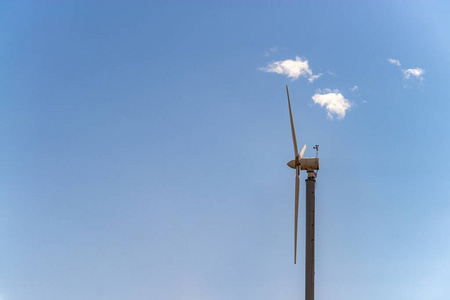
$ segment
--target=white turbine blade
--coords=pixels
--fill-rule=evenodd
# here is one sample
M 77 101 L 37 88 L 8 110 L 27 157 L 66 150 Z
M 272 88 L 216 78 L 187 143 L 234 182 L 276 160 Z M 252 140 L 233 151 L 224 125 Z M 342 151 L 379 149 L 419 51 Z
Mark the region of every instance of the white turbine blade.
M 297 246 L 297 238 L 298 224 L 298 220 L 299 200 L 299 190 L 300 186 L 299 177 L 300 170 L 298 165 L 296 168 L 296 175 L 295 194 L 295 222 L 294 227 L 295 225 L 294 236 L 294 264 L 296 264 Z
M 290 99 L 289 94 L 288 85 L 286 85 L 287 94 L 289 107 L 290 118 L 292 134 L 294 147 L 295 156 L 296 158 L 299 154 L 298 151 L 296 138 L 294 126 L 292 114 Z
M 302 158 L 306 149 L 306 144 L 305 144 L 302 149 L 300 153 L 300 160 Z

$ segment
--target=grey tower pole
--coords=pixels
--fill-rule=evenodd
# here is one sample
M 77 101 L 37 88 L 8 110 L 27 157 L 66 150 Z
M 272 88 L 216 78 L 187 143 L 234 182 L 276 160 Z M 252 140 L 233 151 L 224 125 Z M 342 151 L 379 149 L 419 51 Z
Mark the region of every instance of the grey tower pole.
M 315 264 L 315 187 L 316 179 L 315 181 L 316 173 L 313 171 L 308 171 L 308 179 L 305 180 L 306 184 L 306 234 L 305 257 L 305 300 L 314 300 L 314 286 Z

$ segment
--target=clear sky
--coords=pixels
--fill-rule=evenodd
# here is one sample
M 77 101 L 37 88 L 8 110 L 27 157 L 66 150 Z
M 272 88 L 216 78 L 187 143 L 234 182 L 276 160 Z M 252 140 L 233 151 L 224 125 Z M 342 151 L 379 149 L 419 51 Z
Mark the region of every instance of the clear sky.
M 0 300 L 118 299 L 193 300 L 287 300 L 304 298 L 304 172 L 301 176 L 298 263 L 293 265 L 294 194 L 295 172 L 285 164 L 294 158 L 285 85 L 289 84 L 299 147 L 307 143 L 306 157 L 316 155 L 312 147 L 319 143 L 321 168 L 317 176 L 316 209 L 316 300 L 377 300 L 381 299 L 450 300 L 450 159 L 450 102 L 448 82 L 450 75 L 450 5 L 445 1 L 170 1 L 1 1 L 0 8 Z

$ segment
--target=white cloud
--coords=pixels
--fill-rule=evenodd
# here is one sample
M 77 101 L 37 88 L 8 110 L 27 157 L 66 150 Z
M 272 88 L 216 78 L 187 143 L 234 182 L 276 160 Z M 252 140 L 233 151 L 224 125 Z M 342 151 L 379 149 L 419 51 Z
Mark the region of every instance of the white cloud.
M 332 119 L 333 118 L 333 114 L 337 116 L 338 120 L 344 118 L 347 110 L 351 107 L 351 103 L 337 90 L 332 91 L 326 88 L 323 92 L 319 90 L 312 98 L 315 103 L 321 105 L 322 108 L 324 105 L 328 113 L 328 117 Z
M 405 79 L 410 79 L 412 75 L 413 76 L 422 80 L 423 79 L 422 75 L 423 75 L 425 71 L 423 69 L 417 68 L 413 68 L 415 69 L 410 69 L 402 70 Z
M 320 74 L 312 75 L 308 78 L 308 81 L 311 83 L 314 83 L 312 82 L 322 76 L 322 73 L 318 73 Z
M 356 85 L 352 88 L 350 88 L 350 91 L 354 92 L 354 91 L 358 90 L 358 86 Z
M 368 101 L 366 100 L 362 100 L 362 103 L 368 103 Z
M 394 64 L 398 66 L 401 66 L 400 62 L 399 61 L 399 60 L 394 59 L 390 58 L 386 60 L 388 61 L 388 62 L 392 64 Z
M 419 68 L 411 68 L 409 69 L 401 69 L 402 74 L 403 72 L 404 78 L 404 79 L 408 80 L 412 78 L 416 78 L 420 80 L 421 81 L 423 80 L 423 76 L 422 76 L 425 72 L 423 69 Z M 401 65 L 399 61 L 400 60 L 398 60 L 390 58 L 386 60 L 389 62 L 389 63 L 397 65 L 399 68 Z
M 322 74 L 314 75 L 309 67 L 308 60 L 303 60 L 297 56 L 295 60 L 290 60 L 290 59 L 282 61 L 276 61 L 270 64 L 264 68 L 260 68 L 258 69 L 267 72 L 271 72 L 285 75 L 290 78 L 297 79 L 301 76 L 307 77 L 310 82 L 312 82 L 321 76 Z

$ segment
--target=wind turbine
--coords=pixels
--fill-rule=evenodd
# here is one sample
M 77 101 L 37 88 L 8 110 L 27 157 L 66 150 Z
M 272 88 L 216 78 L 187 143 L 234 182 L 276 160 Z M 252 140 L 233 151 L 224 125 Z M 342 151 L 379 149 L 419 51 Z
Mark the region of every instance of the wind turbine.
M 304 145 L 300 153 L 298 151 L 294 125 L 288 87 L 288 85 L 286 85 L 287 96 L 288 100 L 292 135 L 294 148 L 295 159 L 288 162 L 287 165 L 296 170 L 295 189 L 295 202 L 294 245 L 294 264 L 296 264 L 297 246 L 298 212 L 299 206 L 300 170 L 306 170 L 309 177 L 305 180 L 306 184 L 306 225 L 305 248 L 305 300 L 314 300 L 314 247 L 314 240 L 315 232 L 314 228 L 315 218 L 315 185 L 317 173 L 316 170 L 319 170 L 318 145 L 315 146 L 316 152 L 316 157 L 302 157 L 306 149 L 306 145 Z

